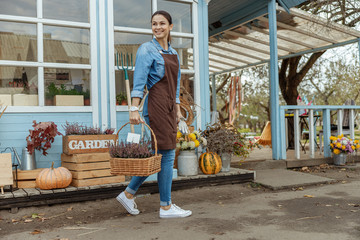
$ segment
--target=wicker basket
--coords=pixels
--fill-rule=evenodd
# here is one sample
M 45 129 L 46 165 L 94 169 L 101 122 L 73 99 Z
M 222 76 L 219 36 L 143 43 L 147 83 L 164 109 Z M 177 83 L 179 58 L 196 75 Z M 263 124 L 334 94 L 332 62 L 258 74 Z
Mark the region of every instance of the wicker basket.
M 146 123 L 142 123 L 149 128 L 153 136 L 155 144 L 155 155 L 151 157 L 147 158 L 110 158 L 111 174 L 114 175 L 138 176 L 148 176 L 158 172 L 161 170 L 161 161 L 162 155 L 157 153 L 158 149 L 157 148 L 157 142 L 156 137 L 154 133 L 150 127 Z M 128 122 L 119 129 L 117 133 L 117 140 L 120 131 L 127 125 L 131 122 Z

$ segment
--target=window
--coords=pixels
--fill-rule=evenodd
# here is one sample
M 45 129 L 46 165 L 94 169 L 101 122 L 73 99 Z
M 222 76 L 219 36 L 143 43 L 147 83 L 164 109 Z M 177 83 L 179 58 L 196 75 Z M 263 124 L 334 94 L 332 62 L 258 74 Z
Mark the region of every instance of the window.
M 36 7 L 36 0 L 1 0 L 0 3 L 0 14 L 31 17 L 36 17 L 36 12 L 37 14 Z
M 131 0 L 131 2 L 127 0 L 113 0 L 114 10 L 114 26 L 132 27 L 137 28 L 149 28 L 150 24 L 151 14 L 152 16 L 151 9 L 151 1 L 149 0 L 143 1 L 145 0 Z
M 77 22 L 89 22 L 90 18 L 89 17 L 89 5 L 88 0 L 75 0 L 77 1 L 71 0 L 43 0 L 43 17 L 49 19 L 63 20 Z
M 86 100 L 90 99 L 91 82 L 90 29 L 97 26 L 90 26 L 89 4 L 96 4 L 96 1 L 88 0 L 9 0 L 0 0 L 0 14 L 4 14 L 0 26 L 0 102 L 6 101 L 8 106 L 57 106 L 61 105 L 76 106 L 91 105 Z M 81 101 L 68 101 L 54 102 L 56 95 L 77 95 Z M 14 15 L 18 18 L 9 17 L 5 15 Z
M 5 21 L 0 21 L 0 60 L 26 61 L 37 61 L 37 43 L 36 28 L 36 24 L 21 23 L 17 23 Z
M 137 50 L 141 44 L 151 40 L 153 37 L 150 24 L 152 12 L 159 10 L 165 10 L 172 16 L 174 27 L 172 31 L 172 39 L 171 46 L 177 51 L 179 55 L 182 72 L 181 84 L 192 97 L 194 96 L 194 78 L 193 53 L 194 52 L 193 45 L 194 37 L 192 23 L 192 11 L 193 3 L 168 0 L 154 0 L 150 1 L 134 0 L 130 6 L 128 0 L 113 0 L 114 20 L 114 39 L 115 73 L 112 78 L 113 83 L 111 83 L 115 92 L 115 96 L 124 95 L 126 91 L 125 89 L 124 72 L 121 68 L 121 62 L 118 61 L 119 68 L 116 63 L 116 53 L 125 53 L 132 54 L 133 58 L 133 63 L 135 63 Z M 132 86 L 133 75 L 133 71 L 128 72 L 130 83 Z M 125 108 L 120 108 L 117 110 L 125 110 Z

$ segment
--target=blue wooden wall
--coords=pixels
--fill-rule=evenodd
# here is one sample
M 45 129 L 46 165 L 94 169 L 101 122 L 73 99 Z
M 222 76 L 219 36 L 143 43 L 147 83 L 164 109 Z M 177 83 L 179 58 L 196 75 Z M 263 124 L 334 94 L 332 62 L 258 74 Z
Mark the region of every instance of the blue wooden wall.
M 3 152 L 6 148 L 6 152 L 10 152 L 6 147 L 14 147 L 21 158 L 22 150 L 26 145 L 26 138 L 29 134 L 29 130 L 32 129 L 33 121 L 40 122 L 53 121 L 58 127 L 58 131 L 64 134 L 64 130 L 62 125 L 65 125 L 66 121 L 71 122 L 76 122 L 88 126 L 92 126 L 92 113 L 48 113 L 4 113 L 1 119 L 0 130 L 0 152 Z M 38 151 L 36 151 L 36 159 L 37 167 L 40 168 L 50 167 L 53 160 L 55 163 L 55 167 L 59 167 L 61 164 L 62 142 L 62 136 L 57 136 L 52 146 L 48 151 L 48 155 L 44 156 Z

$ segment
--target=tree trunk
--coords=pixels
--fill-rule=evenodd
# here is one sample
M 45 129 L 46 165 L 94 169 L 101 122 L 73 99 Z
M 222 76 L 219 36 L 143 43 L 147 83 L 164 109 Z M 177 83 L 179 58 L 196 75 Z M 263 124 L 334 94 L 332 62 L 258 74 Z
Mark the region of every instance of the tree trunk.
M 282 60 L 281 67 L 279 71 L 279 84 L 282 95 L 288 106 L 289 105 L 297 105 L 297 98 L 299 94 L 297 89 L 299 85 L 304 78 L 306 74 L 310 69 L 316 61 L 325 51 L 321 52 L 313 53 L 301 69 L 298 70 L 300 62 L 302 56 L 299 56 Z M 288 135 L 289 143 L 288 148 L 293 149 L 294 147 L 294 131 L 288 131 Z M 292 124 L 294 127 L 294 123 L 293 119 L 289 118 L 288 120 L 288 124 Z

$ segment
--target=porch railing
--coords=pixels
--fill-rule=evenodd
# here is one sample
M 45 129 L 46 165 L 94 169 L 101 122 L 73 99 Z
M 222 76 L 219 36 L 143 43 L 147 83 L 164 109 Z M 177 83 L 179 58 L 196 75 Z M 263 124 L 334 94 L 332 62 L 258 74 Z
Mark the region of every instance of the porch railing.
M 324 149 L 324 157 L 331 157 L 330 143 L 331 129 L 330 115 L 331 111 L 337 111 L 337 135 L 341 135 L 343 132 L 343 122 L 344 110 L 349 110 L 349 126 L 350 138 L 354 140 L 355 134 L 354 130 L 355 116 L 355 111 L 360 110 L 360 106 L 350 105 L 337 105 L 335 106 L 323 105 L 303 106 L 291 105 L 280 106 L 280 116 L 281 126 L 280 131 L 281 155 L 281 159 L 286 159 L 286 153 L 287 147 L 286 145 L 288 136 L 286 134 L 286 128 L 287 124 L 285 116 L 285 113 L 289 111 L 293 114 L 294 123 L 293 127 L 294 131 L 294 142 L 295 158 L 300 159 L 301 146 L 300 143 L 301 138 L 300 137 L 300 110 L 307 110 L 307 118 L 309 130 L 309 139 L 308 137 L 309 145 L 309 157 L 314 159 L 315 155 L 316 135 L 317 137 L 316 127 L 314 123 L 314 111 L 322 113 L 322 115 L 319 120 L 322 119 L 322 134 L 318 134 L 320 139 L 323 135 L 323 146 L 320 150 Z

